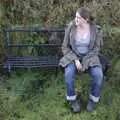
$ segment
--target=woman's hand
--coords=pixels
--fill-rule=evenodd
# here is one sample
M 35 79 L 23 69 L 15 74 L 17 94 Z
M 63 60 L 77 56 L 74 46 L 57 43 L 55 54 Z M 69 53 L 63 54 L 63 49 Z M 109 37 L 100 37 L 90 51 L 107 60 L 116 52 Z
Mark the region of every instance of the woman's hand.
M 80 72 L 82 68 L 82 66 L 79 60 L 75 60 L 75 64 L 77 68 L 78 72 Z

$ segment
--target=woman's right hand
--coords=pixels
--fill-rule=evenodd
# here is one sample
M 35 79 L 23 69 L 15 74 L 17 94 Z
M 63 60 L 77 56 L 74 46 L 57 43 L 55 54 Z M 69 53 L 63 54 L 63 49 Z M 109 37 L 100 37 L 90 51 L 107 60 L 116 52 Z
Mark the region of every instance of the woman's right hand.
M 82 68 L 82 66 L 79 60 L 75 60 L 75 64 L 77 68 L 78 72 L 80 72 Z

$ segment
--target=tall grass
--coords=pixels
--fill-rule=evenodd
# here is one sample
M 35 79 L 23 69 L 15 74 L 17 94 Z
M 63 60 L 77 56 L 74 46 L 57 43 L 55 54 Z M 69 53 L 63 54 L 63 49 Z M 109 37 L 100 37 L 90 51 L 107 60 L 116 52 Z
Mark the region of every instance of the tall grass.
M 42 69 L 44 70 L 29 70 L 29 71 L 22 69 L 24 70 L 13 71 L 10 76 L 2 75 L 0 78 L 0 107 L 1 105 L 0 114 L 0 119 L 3 120 L 119 120 L 120 118 L 120 92 L 119 94 L 120 89 L 119 87 L 115 89 L 116 85 L 108 81 L 104 81 L 104 84 L 102 92 L 101 100 L 97 107 L 95 111 L 88 113 L 86 110 L 86 105 L 87 101 L 90 82 L 90 78 L 89 78 L 88 74 L 81 75 L 77 75 L 76 80 L 76 90 L 79 94 L 79 98 L 82 104 L 82 109 L 81 113 L 75 114 L 72 113 L 65 99 L 66 89 L 64 83 L 64 76 L 62 71 L 57 72 L 54 70 Z

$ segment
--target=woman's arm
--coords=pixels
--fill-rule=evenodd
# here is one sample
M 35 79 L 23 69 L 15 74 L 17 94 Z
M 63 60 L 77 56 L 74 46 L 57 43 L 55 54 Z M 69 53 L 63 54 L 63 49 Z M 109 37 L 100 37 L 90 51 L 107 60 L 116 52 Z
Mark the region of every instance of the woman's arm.
M 89 51 L 89 53 L 84 57 L 88 57 L 96 55 L 98 56 L 102 46 L 103 46 L 103 33 L 100 27 L 98 28 L 97 29 L 97 33 L 96 38 L 93 49 Z
M 66 30 L 65 29 L 65 34 L 64 39 L 62 45 L 62 49 L 63 55 L 67 57 L 69 59 L 73 59 L 74 60 L 78 59 L 77 55 L 74 53 L 70 47 L 70 34 L 71 28 L 73 24 L 73 22 L 70 22 Z
M 92 66 L 96 64 L 96 65 L 100 65 L 99 61 L 100 63 L 99 59 L 98 55 L 99 55 L 101 48 L 103 44 L 103 39 L 102 30 L 101 29 L 97 31 L 96 36 L 95 42 L 92 50 L 89 51 L 87 55 L 83 57 L 82 62 L 82 71 L 84 71 L 90 67 L 88 66 Z

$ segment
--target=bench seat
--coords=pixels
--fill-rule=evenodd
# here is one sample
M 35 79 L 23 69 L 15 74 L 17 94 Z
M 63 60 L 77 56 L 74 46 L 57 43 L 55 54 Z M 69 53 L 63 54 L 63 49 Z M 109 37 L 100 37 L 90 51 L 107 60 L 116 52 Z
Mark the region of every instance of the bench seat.
M 58 67 L 58 65 L 60 57 L 58 56 L 25 56 L 27 57 L 23 56 L 25 57 L 11 56 L 13 57 L 8 57 L 7 61 L 4 67 L 4 68 L 8 68 L 9 70 L 14 67 L 14 68 L 18 67 L 22 67 L 21 68 L 23 67 L 26 68 L 41 67 Z

